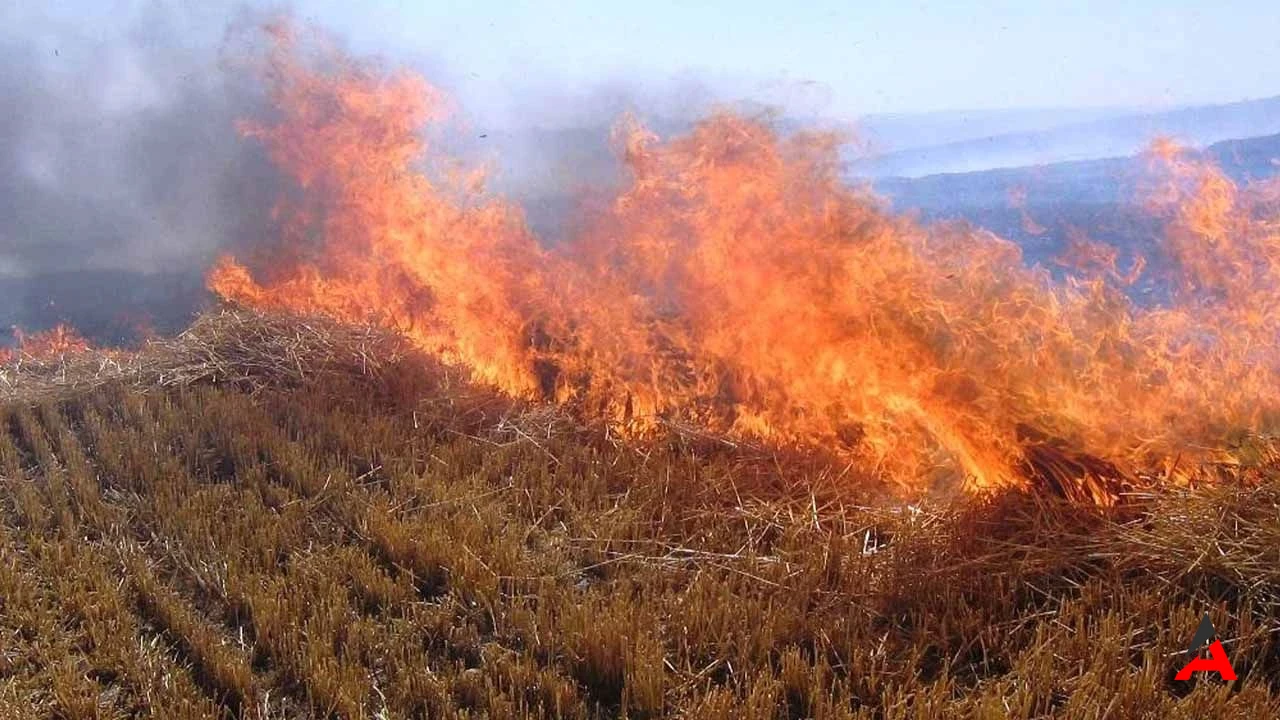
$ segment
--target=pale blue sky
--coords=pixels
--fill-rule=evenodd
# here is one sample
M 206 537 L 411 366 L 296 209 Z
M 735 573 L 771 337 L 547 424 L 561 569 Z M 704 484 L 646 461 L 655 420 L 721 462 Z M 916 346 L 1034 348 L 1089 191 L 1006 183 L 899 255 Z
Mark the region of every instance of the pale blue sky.
M 1280 93 L 1280 3 L 1275 0 L 1086 2 L 985 0 L 970 2 L 775 2 L 756 0 L 690 3 L 650 0 L 642 2 L 373 2 L 356 4 L 337 0 L 298 1 L 299 13 L 345 29 L 358 46 L 393 48 L 432 57 L 467 79 L 466 95 L 497 103 L 508 88 L 543 82 L 577 88 L 599 80 L 633 78 L 653 82 L 677 76 L 701 78 L 748 92 L 783 92 L 838 116 L 943 109 L 1160 105 L 1234 100 Z
M 499 123 L 502 115 L 519 118 L 531 96 L 564 96 L 566 106 L 600 86 L 640 85 L 670 94 L 670 88 L 700 85 L 721 99 L 750 99 L 787 106 L 790 110 L 850 119 L 863 114 L 939 110 L 1111 106 L 1142 107 L 1239 100 L 1280 94 L 1280 0 L 1224 0 L 1216 3 L 1148 0 L 909 2 L 778 2 L 762 0 L 591 2 L 585 0 L 456 2 L 412 0 L 294 0 L 293 12 L 337 31 L 358 50 L 425 67 L 436 82 L 451 89 L 469 112 Z M 0 12 L 10 34 L 35 18 L 43 28 L 73 26 L 106 35 L 125 18 L 146 16 L 148 7 L 166 6 L 216 39 L 240 3 L 235 0 L 74 0 L 60 3 L 17 3 Z

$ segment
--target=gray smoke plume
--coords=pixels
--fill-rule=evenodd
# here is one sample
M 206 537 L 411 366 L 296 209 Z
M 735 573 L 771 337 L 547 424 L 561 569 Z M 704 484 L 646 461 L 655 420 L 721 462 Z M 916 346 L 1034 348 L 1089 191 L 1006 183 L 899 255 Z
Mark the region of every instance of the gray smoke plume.
M 5 98 L 6 111 L 0 114 L 0 274 L 27 275 L 84 270 L 182 271 L 205 264 L 218 248 L 262 229 L 276 177 L 258 149 L 238 138 L 234 120 L 255 111 L 255 91 L 221 66 L 219 48 L 225 23 L 203 26 L 210 9 L 186 10 L 168 4 L 145 4 L 121 20 L 103 18 L 101 26 L 78 19 L 5 17 L 0 32 L 0 96 Z
M 276 237 L 269 209 L 289 183 L 276 173 L 259 143 L 241 137 L 236 121 L 267 113 L 261 83 L 245 62 L 266 38 L 253 29 L 278 11 L 231 2 L 180 3 L 157 0 L 121 0 L 98 7 L 91 3 L 0 8 L 0 265 L 0 346 L 12 324 L 35 330 L 65 321 L 99 342 L 119 342 L 139 320 L 163 331 L 179 329 L 208 298 L 201 277 L 217 255 L 227 251 L 244 254 Z M 430 129 L 436 149 L 493 168 L 490 189 L 525 205 L 530 224 L 550 243 L 563 236 L 583 192 L 605 190 L 619 181 L 618 164 L 610 142 L 610 128 L 624 112 L 635 113 L 661 136 L 681 131 L 716 102 L 717 93 L 692 77 L 675 80 L 618 78 L 582 89 L 545 79 L 512 88 L 499 107 L 459 108 L 446 126 Z M 380 64 L 416 68 L 450 97 L 467 100 L 468 73 L 428 56 L 397 52 Z M 376 41 L 354 54 L 379 53 Z
M 220 4 L 110 3 L 100 11 L 83 5 L 62 17 L 57 8 L 0 10 L 0 189 L 0 331 L 16 324 L 34 329 L 68 321 L 102 342 L 121 339 L 127 327 L 143 321 L 167 329 L 181 324 L 204 299 L 199 276 L 219 251 L 259 239 L 269 232 L 269 211 L 280 182 L 260 148 L 239 138 L 235 120 L 258 113 L 262 100 L 252 80 L 229 70 L 222 55 L 228 19 L 248 14 Z

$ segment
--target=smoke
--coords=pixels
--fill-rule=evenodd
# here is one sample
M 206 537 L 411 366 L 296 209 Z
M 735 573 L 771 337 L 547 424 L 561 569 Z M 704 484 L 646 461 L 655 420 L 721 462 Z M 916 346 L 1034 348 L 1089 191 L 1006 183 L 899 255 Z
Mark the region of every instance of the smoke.
M 235 119 L 254 112 L 259 101 L 252 86 L 225 70 L 220 55 L 222 23 L 213 32 L 205 23 L 211 10 L 147 3 L 119 20 L 92 18 L 20 17 L 21 11 L 11 11 L 0 31 L 0 96 L 6 98 L 6 112 L 0 115 L 0 259 L 0 273 L 26 276 L 87 270 L 126 270 L 145 273 L 189 271 L 204 266 L 220 248 L 263 232 L 277 178 L 260 151 L 238 138 Z
M 548 80 L 521 87 L 510 87 L 505 103 L 485 117 L 463 115 L 452 129 L 444 150 L 490 170 L 489 190 L 520 205 L 531 228 L 545 243 L 555 244 L 574 233 L 568 222 L 581 216 L 576 207 L 595 198 L 612 197 L 624 179 L 612 133 L 622 118 L 635 118 L 662 137 L 684 132 L 719 102 L 713 89 L 691 77 L 650 84 L 634 78 L 616 78 L 578 89 Z
M 291 185 L 281 178 L 259 142 L 243 137 L 237 124 L 269 113 L 253 60 L 264 38 L 259 27 L 279 11 L 227 2 L 181 4 L 153 1 L 0 9 L 0 94 L 7 106 L 0 116 L 0 346 L 12 324 L 35 330 L 66 322 L 97 342 L 121 342 L 139 322 L 163 331 L 180 329 L 208 298 L 201 279 L 215 258 L 227 251 L 242 257 L 279 240 L 270 209 Z M 435 150 L 488 170 L 488 190 L 520 204 L 533 231 L 552 245 L 574 231 L 566 224 L 586 199 L 612 195 L 622 177 L 610 131 L 623 116 L 635 116 L 661 136 L 680 133 L 728 98 L 750 95 L 751 87 L 725 79 L 613 77 L 585 85 L 551 77 L 525 78 L 494 89 L 472 107 L 479 83 L 467 70 L 418 50 L 386 52 L 376 38 L 364 38 L 358 54 L 388 54 L 387 65 L 410 67 L 457 101 L 444 121 L 427 131 Z M 734 105 L 749 116 L 767 112 L 764 106 Z
M 0 123 L 0 277 L 25 277 L 93 271 L 163 274 L 201 273 L 220 252 L 263 242 L 273 235 L 269 210 L 281 191 L 280 179 L 259 145 L 240 136 L 236 122 L 263 114 L 260 80 L 240 62 L 260 35 L 249 30 L 269 17 L 267 11 L 218 2 L 191 5 L 146 2 L 114 4 L 109 11 L 80 6 L 60 17 L 54 8 L 0 10 L 0 94 L 7 106 Z M 457 106 L 432 142 L 466 162 L 490 167 L 490 188 L 526 204 L 534 226 L 553 236 L 563 213 L 579 194 L 613 184 L 618 168 L 610 143 L 610 128 L 624 113 L 636 113 L 662 134 L 683 130 L 717 100 L 714 91 L 692 78 L 650 83 L 629 78 L 604 81 L 590 88 L 568 89 L 550 78 L 511 88 L 501 102 L 474 112 Z M 420 55 L 411 64 L 452 97 L 467 97 L 467 74 Z

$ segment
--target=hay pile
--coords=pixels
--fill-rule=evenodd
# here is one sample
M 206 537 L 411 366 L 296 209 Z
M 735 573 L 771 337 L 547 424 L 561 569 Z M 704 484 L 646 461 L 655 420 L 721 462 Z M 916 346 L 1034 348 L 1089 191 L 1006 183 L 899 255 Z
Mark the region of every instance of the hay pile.
M 176 337 L 152 340 L 136 351 L 91 349 L 48 356 L 18 353 L 12 361 L 0 365 L 0 402 L 31 402 L 65 397 L 114 383 L 142 390 L 197 384 L 231 384 L 252 392 L 267 387 L 296 387 L 317 376 L 342 376 L 369 379 L 384 377 L 390 368 L 401 366 L 414 350 L 396 334 L 375 327 L 346 325 L 320 318 L 303 318 L 228 307 L 202 314 L 188 329 Z

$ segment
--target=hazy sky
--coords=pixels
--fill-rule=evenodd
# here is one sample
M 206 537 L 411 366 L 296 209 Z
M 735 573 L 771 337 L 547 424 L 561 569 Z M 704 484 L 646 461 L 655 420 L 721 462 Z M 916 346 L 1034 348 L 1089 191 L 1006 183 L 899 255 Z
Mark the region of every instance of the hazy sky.
M 949 109 L 1122 105 L 1143 106 L 1234 100 L 1280 94 L 1280 4 L 1272 0 L 1229 0 L 1221 3 L 1151 0 L 1072 2 L 981 0 L 970 2 L 775 2 L 755 0 L 704 2 L 607 2 L 580 0 L 556 2 L 372 2 L 356 4 L 340 0 L 297 2 L 297 11 L 347 30 L 357 46 L 382 46 L 423 53 L 466 75 L 468 95 L 483 103 L 501 102 L 505 88 L 544 80 L 572 87 L 603 78 L 663 78 L 693 76 L 736 85 L 747 92 L 780 93 L 833 115 Z
M 355 49 L 427 67 L 433 81 L 452 90 L 466 110 L 499 124 L 504 116 L 520 120 L 533 94 L 582 93 L 612 83 L 710 87 L 715 96 L 780 104 L 801 115 L 813 112 L 841 119 L 876 113 L 938 110 L 1104 106 L 1146 107 L 1255 98 L 1280 94 L 1280 4 L 1272 0 L 1227 0 L 1214 3 L 1171 0 L 1090 1 L 978 0 L 967 2 L 865 2 L 736 0 L 612 2 L 598 0 L 450 2 L 415 0 L 298 0 L 285 6 L 347 38 Z M 238 5 L 233 1 L 75 0 L 59 3 L 19 3 L 0 13 L 12 32 L 29 24 L 107 34 L 125 18 L 153 14 L 157 5 L 217 39 Z

